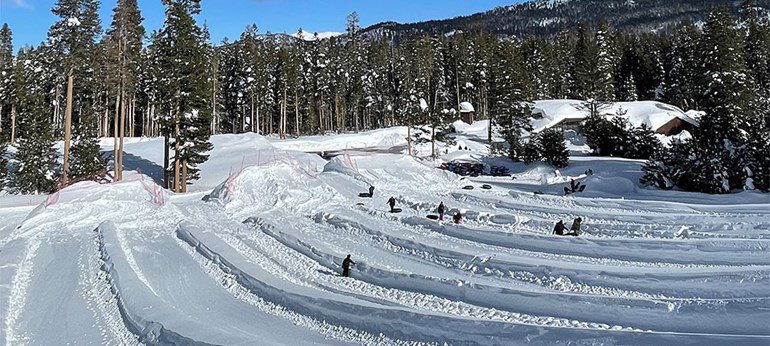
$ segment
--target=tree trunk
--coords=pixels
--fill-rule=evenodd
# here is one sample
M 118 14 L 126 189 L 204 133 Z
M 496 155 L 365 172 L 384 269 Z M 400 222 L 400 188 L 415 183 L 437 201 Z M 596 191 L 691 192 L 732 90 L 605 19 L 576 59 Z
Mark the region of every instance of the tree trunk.
M 182 182 L 181 191 L 182 193 L 186 193 L 187 191 L 187 162 L 188 161 L 184 160 L 182 166 Z
M 0 104 L 0 135 L 2 132 L 2 120 L 3 108 L 3 104 Z
M 164 151 L 163 172 L 163 176 L 164 188 L 169 188 L 168 163 L 169 165 L 170 154 L 169 143 L 170 137 L 168 133 L 164 133 Z
M 126 122 L 126 107 L 127 109 L 125 92 L 124 89 L 121 93 L 121 102 L 120 119 L 120 123 L 119 127 L 120 133 L 118 155 L 118 163 L 117 168 L 118 172 L 118 181 L 122 181 L 123 171 L 123 152 L 125 132 Z
M 113 135 L 114 139 L 113 156 L 114 174 L 113 181 L 119 181 L 119 172 L 118 168 L 119 164 L 119 156 L 118 152 L 119 146 L 119 114 L 120 100 L 120 96 L 118 93 L 115 100 L 115 109 L 113 125 Z
M 175 150 L 174 173 L 174 192 L 181 193 L 180 186 L 180 171 L 179 148 L 179 138 L 180 132 L 179 121 L 177 121 L 175 133 Z
M 15 140 L 16 124 L 16 105 L 12 103 L 11 110 L 11 134 L 10 143 L 14 145 Z
M 72 110 L 73 88 L 73 76 L 70 71 L 68 78 L 67 91 L 67 96 L 65 114 L 64 143 L 62 178 L 62 182 L 65 186 L 67 184 L 69 169 L 70 160 L 69 159 L 69 155 L 71 143 L 71 124 Z
M 407 127 L 408 127 L 407 132 L 408 153 L 409 156 L 413 156 L 412 149 L 411 126 L 412 128 L 411 124 L 408 124 Z
M 298 138 L 299 136 L 299 127 L 300 123 L 299 116 L 299 99 L 298 94 L 296 89 L 295 88 L 294 96 L 294 100 L 295 126 L 295 134 Z
M 251 131 L 254 133 L 258 133 L 258 131 L 256 125 L 254 101 L 254 96 L 252 92 L 251 99 L 251 109 L 250 107 L 251 115 L 251 124 L 250 122 L 251 127 Z
M 432 126 L 431 139 L 432 153 L 431 157 L 434 159 L 436 158 L 436 154 L 435 135 L 435 126 L 436 125 Z

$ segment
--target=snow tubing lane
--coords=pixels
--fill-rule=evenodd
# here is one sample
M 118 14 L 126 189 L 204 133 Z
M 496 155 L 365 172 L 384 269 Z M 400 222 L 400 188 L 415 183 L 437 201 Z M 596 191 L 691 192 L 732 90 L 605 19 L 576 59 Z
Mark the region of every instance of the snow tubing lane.
M 383 308 L 374 313 L 364 306 L 358 309 L 352 304 L 321 298 L 314 298 L 284 291 L 269 285 L 244 272 L 201 242 L 188 230 L 178 228 L 176 232 L 179 239 L 194 248 L 196 252 L 215 264 L 223 271 L 233 276 L 238 284 L 253 294 L 314 319 L 376 335 L 384 335 L 408 343 L 416 339 L 426 342 L 458 344 L 509 344 L 513 340 L 520 340 L 528 335 L 540 335 L 544 326 L 517 324 L 493 321 L 471 321 L 459 318 L 422 314 L 408 311 Z M 561 335 L 566 333 L 577 339 L 593 339 L 597 330 L 559 327 L 554 328 L 561 330 Z M 633 332 L 623 331 L 630 340 L 646 339 L 656 337 L 640 331 Z M 547 333 L 538 337 L 545 340 L 558 336 Z M 489 330 L 496 330 L 495 334 L 489 334 Z M 486 324 L 487 328 L 478 328 Z
M 127 329 L 132 333 L 136 335 L 141 343 L 151 345 L 198 345 L 205 346 L 210 344 L 194 340 L 167 329 L 160 323 L 145 319 L 131 311 L 127 308 L 121 293 L 119 273 L 115 270 L 111 257 L 107 251 L 103 233 L 105 227 L 109 231 L 115 231 L 115 225 L 108 221 L 104 223 L 94 230 L 98 239 L 98 246 L 102 263 L 101 270 L 105 271 L 110 289 L 116 301 L 120 315 Z

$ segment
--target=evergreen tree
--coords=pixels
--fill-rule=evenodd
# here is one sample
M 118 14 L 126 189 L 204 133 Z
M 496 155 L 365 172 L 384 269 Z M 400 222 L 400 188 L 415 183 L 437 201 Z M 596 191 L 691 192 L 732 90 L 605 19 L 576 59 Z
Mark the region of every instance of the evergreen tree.
M 700 63 L 700 58 L 698 55 L 698 43 L 701 39 L 701 35 L 698 29 L 692 24 L 688 23 L 679 30 L 672 34 L 672 43 L 666 55 L 666 74 L 665 78 L 667 86 L 664 95 L 663 100 L 668 103 L 675 105 L 683 109 L 697 109 L 698 94 L 700 92 L 698 76 L 698 67 Z
M 74 181 L 97 179 L 103 177 L 106 173 L 106 163 L 101 153 L 98 141 L 98 134 L 95 126 L 91 125 L 98 121 L 98 119 L 89 118 L 87 114 L 82 120 L 75 131 L 74 144 L 71 150 L 72 162 L 71 161 L 70 179 Z
M 548 129 L 538 134 L 538 140 L 541 151 L 541 155 L 540 155 L 545 162 L 557 168 L 562 168 L 568 166 L 569 162 L 569 153 L 564 142 L 565 140 L 563 133 L 559 130 L 555 129 Z
M 37 83 L 41 69 L 39 61 L 34 57 L 34 52 L 27 50 L 19 51 L 19 58 L 17 62 L 16 83 L 19 104 L 17 108 L 18 116 L 20 120 L 19 127 L 18 149 L 15 158 L 16 162 L 12 168 L 10 186 L 19 193 L 28 194 L 49 193 L 55 190 L 59 172 L 54 142 L 52 126 L 48 116 L 49 109 L 45 104 L 45 93 Z
M 701 161 L 692 173 L 703 185 L 699 186 L 699 190 L 712 193 L 727 193 L 733 188 L 744 188 L 746 175 L 743 159 L 736 154 L 738 149 L 745 144 L 745 135 L 754 129 L 759 120 L 751 110 L 750 105 L 754 96 L 742 54 L 741 43 L 736 30 L 733 26 L 733 20 L 725 8 L 712 13 L 704 29 L 704 37 L 702 42 L 703 70 L 700 83 L 705 86 L 706 90 L 700 103 L 706 112 L 701 122 L 700 135 L 698 139 L 697 156 Z
M 200 12 L 200 0 L 163 0 L 166 7 L 166 17 L 164 26 L 159 35 L 158 54 L 164 75 L 161 88 L 162 99 L 167 100 L 163 105 L 162 113 L 171 115 L 164 123 L 162 132 L 175 140 L 169 144 L 174 150 L 173 164 L 174 188 L 176 192 L 184 192 L 187 184 L 199 177 L 198 165 L 206 161 L 209 157 L 205 153 L 211 149 L 210 136 L 211 109 L 208 100 L 209 91 L 206 70 L 206 59 L 207 53 L 204 33 L 195 21 L 194 16 Z
M 7 23 L 4 23 L 0 31 L 0 143 L 4 142 L 6 138 L 10 139 L 10 130 L 8 124 L 10 124 L 9 117 L 11 109 L 11 105 L 14 101 L 15 96 L 13 71 L 14 69 L 12 37 L 12 33 Z
M 531 106 L 527 104 L 528 95 L 524 93 L 529 89 L 526 83 L 527 78 L 524 63 L 519 51 L 510 42 L 501 42 L 491 57 L 492 64 L 491 68 L 489 97 L 490 107 L 490 113 L 500 128 L 502 134 L 509 146 L 509 157 L 513 160 L 521 160 L 521 131 L 531 131 L 530 119 L 531 115 Z

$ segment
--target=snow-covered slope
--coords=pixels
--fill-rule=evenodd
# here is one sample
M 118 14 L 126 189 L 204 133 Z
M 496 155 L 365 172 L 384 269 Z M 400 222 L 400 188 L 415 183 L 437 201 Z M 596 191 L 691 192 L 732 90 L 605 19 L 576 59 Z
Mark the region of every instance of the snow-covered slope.
M 720 197 L 643 189 L 637 185 L 640 161 L 574 157 L 571 167 L 558 171 L 543 165 L 526 166 L 491 157 L 481 149 L 486 128 L 480 124 L 458 129 L 458 141 L 468 142 L 469 149 L 443 155 L 474 155 L 488 163 L 508 165 L 516 177 L 465 179 L 435 168 L 439 162 L 405 157 L 400 128 L 359 135 L 340 135 L 281 141 L 251 134 L 215 136 L 213 152 L 191 194 L 174 196 L 155 184 L 163 146 L 160 138 L 127 142 L 126 164 L 142 167 L 143 174 L 127 172 L 125 182 L 102 185 L 83 182 L 41 199 L 0 197 L 0 308 L 1 344 L 330 344 L 557 344 L 618 344 L 727 343 L 767 345 L 770 333 L 770 196 L 752 192 Z M 585 234 L 576 238 L 550 235 L 554 222 L 582 216 Z M 462 224 L 427 219 L 439 202 L 464 216 Z M 564 197 L 558 192 L 573 178 L 589 185 L 582 195 Z M 340 277 L 340 263 L 350 253 L 354 261 L 351 278 Z M 301 151 L 342 151 L 328 161 Z M 390 214 L 385 201 L 394 196 L 402 213 Z M 358 197 L 372 185 L 376 187 L 373 198 Z

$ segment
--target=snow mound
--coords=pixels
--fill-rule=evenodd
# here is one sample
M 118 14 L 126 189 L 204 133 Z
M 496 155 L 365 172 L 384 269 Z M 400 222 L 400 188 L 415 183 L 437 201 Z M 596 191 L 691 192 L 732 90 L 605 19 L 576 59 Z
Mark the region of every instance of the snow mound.
M 161 206 L 165 205 L 170 195 L 168 191 L 157 184 L 148 176 L 128 170 L 125 174 L 124 180 L 116 183 L 102 184 L 91 181 L 80 182 L 64 188 L 50 195 L 27 216 L 28 220 L 46 212 L 55 213 L 58 206 L 69 207 L 73 205 L 138 204 Z
M 317 173 L 299 161 L 282 160 L 273 162 L 260 166 L 250 166 L 237 173 L 232 175 L 203 199 L 207 201 L 218 201 L 224 205 L 227 212 L 234 214 L 244 213 L 248 216 L 256 211 L 262 212 L 282 208 L 291 210 L 300 206 L 304 203 L 313 200 L 330 197 L 330 190 L 319 183 L 317 179 Z
M 407 145 L 407 127 L 393 127 L 358 133 L 343 134 L 332 136 L 307 136 L 294 139 L 280 140 L 274 140 L 270 143 L 277 149 L 319 153 L 322 152 L 333 152 L 354 149 L 379 149 L 384 150 Z

